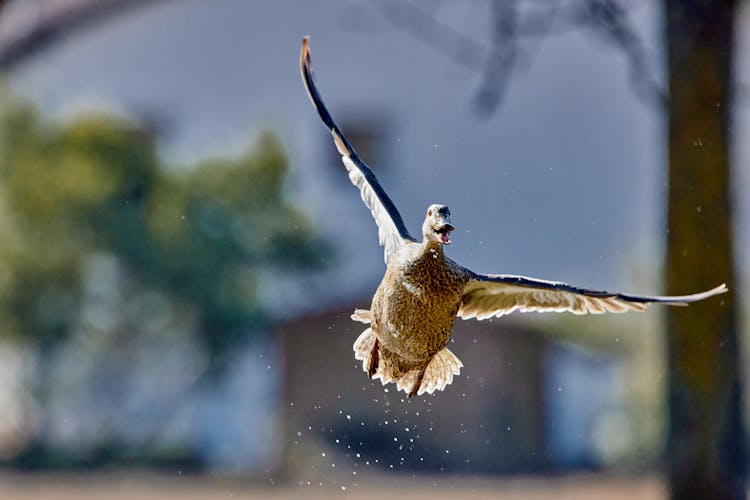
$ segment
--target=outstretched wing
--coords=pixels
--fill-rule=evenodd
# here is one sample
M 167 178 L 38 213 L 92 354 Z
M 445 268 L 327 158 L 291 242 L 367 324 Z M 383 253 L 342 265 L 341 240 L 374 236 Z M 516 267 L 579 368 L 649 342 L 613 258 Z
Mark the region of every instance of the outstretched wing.
M 323 102 L 316 85 L 310 57 L 309 42 L 309 37 L 305 36 L 303 40 L 300 58 L 301 74 L 308 94 L 319 115 L 332 134 L 335 145 L 348 172 L 350 180 L 360 191 L 362 199 L 371 212 L 378 227 L 379 243 L 385 247 L 384 256 L 386 264 L 393 254 L 407 241 L 415 241 L 408 231 L 397 209 L 383 189 L 370 169 L 360 158 L 334 121 Z
M 469 271 L 471 276 L 463 291 L 462 301 L 457 315 L 464 319 L 475 318 L 479 320 L 505 315 L 517 310 L 524 312 L 570 312 L 577 314 L 635 311 L 645 311 L 651 303 L 660 303 L 680 306 L 729 291 L 725 284 L 704 292 L 682 296 L 644 296 L 585 289 L 561 283 L 512 275 L 484 275 Z

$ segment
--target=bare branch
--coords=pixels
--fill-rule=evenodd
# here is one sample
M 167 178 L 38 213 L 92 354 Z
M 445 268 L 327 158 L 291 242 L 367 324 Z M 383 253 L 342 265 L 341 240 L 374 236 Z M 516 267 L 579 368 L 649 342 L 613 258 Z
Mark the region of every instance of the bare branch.
M 474 100 L 476 111 L 485 117 L 495 111 L 500 104 L 514 70 L 527 58 L 533 43 L 552 35 L 558 35 L 580 27 L 590 29 L 624 53 L 628 61 L 630 80 L 636 96 L 648 104 L 656 104 L 659 110 L 665 110 L 667 93 L 654 76 L 648 61 L 647 52 L 629 19 L 627 9 L 616 0 L 494 0 L 490 3 L 491 37 L 490 44 L 482 43 L 437 19 L 434 13 L 424 10 L 408 1 L 374 1 L 375 6 L 392 24 L 451 58 L 455 63 L 482 74 L 482 80 Z
M 488 46 L 456 30 L 449 25 L 440 21 L 431 13 L 424 10 L 407 0 L 375 1 L 373 4 L 391 23 L 429 46 L 434 48 L 451 58 L 454 62 L 471 70 L 479 72 L 483 71 L 485 54 L 490 50 Z
M 8 8 L 3 9 L 7 0 L 0 0 L 0 13 L 9 17 L 20 10 L 22 15 L 14 16 L 23 20 L 12 24 L 12 28 L 0 33 L 0 70 L 7 68 L 42 49 L 78 28 L 92 22 L 102 19 L 119 11 L 157 0 L 73 0 L 55 3 L 40 11 L 43 15 L 34 16 L 25 14 L 40 8 L 39 2 L 26 1 L 17 8 L 17 3 L 8 4 Z
M 491 5 L 493 47 L 488 55 L 481 85 L 475 100 L 475 109 L 482 115 L 488 116 L 498 107 L 504 95 L 517 59 L 518 52 L 517 43 L 517 7 L 516 2 L 501 0 L 495 0 Z
M 616 0 L 580 0 L 576 8 L 573 18 L 576 23 L 590 28 L 623 52 L 628 59 L 631 84 L 636 94 L 647 103 L 657 105 L 661 111 L 666 110 L 667 92 L 655 79 L 649 66 L 644 46 L 631 24 L 627 14 L 627 10 Z

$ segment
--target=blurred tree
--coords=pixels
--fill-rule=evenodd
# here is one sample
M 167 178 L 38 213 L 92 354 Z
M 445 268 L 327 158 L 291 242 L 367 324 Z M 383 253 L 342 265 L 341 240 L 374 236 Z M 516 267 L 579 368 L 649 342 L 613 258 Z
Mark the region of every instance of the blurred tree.
M 59 128 L 43 124 L 29 107 L 4 101 L 0 117 L 0 242 L 0 282 L 3 331 L 51 343 L 65 336 L 78 313 L 81 299 L 81 267 L 84 259 L 94 253 L 108 253 L 120 260 L 136 282 L 193 305 L 198 312 L 204 343 L 217 360 L 237 342 L 266 329 L 268 317 L 258 294 L 258 279 L 265 273 L 319 268 L 326 249 L 312 237 L 312 228 L 305 216 L 283 198 L 287 163 L 277 139 L 269 133 L 261 136 L 254 152 L 239 158 L 210 160 L 192 169 L 161 169 L 151 138 L 129 123 L 106 117 L 89 117 Z
M 157 297 L 182 311 L 195 324 L 181 333 L 197 332 L 209 356 L 209 374 L 219 372 L 234 347 L 266 333 L 271 319 L 263 301 L 260 281 L 284 273 L 295 273 L 320 267 L 327 250 L 314 236 L 308 218 L 286 201 L 283 193 L 288 164 L 278 141 L 272 134 L 262 134 L 253 151 L 234 159 L 213 159 L 191 168 L 162 168 L 150 137 L 128 122 L 104 116 L 82 118 L 66 125 L 52 125 L 41 121 L 30 107 L 0 98 L 0 335 L 17 337 L 40 347 L 40 371 L 47 370 L 45 361 L 72 331 L 85 327 L 93 288 L 120 288 L 119 295 Z M 108 314 L 118 321 L 93 321 L 96 329 L 118 329 L 120 339 L 127 339 L 148 326 L 138 311 L 120 307 Z M 92 273 L 100 262 L 113 262 L 122 278 L 104 283 L 101 274 Z M 48 377 L 41 373 L 37 396 L 43 401 L 49 388 Z
M 0 72 L 57 42 L 62 38 L 69 35 L 82 27 L 96 22 L 120 12 L 136 8 L 143 4 L 160 0 L 86 0 L 66 1 L 34 0 L 14 1 L 0 0 L 0 15 L 6 17 L 13 25 L 12 33 L 0 38 Z
M 668 446 L 671 499 L 745 499 L 745 480 L 744 433 L 741 415 L 741 390 L 736 305 L 738 301 L 734 277 L 730 191 L 730 148 L 731 132 L 733 41 L 737 2 L 731 0 L 713 1 L 694 0 L 688 1 L 666 0 L 665 13 L 669 79 L 669 185 L 666 284 L 668 294 L 707 288 L 724 279 L 730 283 L 731 294 L 686 308 L 672 308 L 667 311 L 668 324 L 670 432 Z

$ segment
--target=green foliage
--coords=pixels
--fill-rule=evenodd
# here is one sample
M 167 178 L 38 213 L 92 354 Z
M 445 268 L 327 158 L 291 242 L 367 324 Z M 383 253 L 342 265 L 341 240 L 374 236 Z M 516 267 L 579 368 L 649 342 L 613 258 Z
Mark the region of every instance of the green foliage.
M 212 159 L 192 168 L 162 169 L 152 138 L 129 123 L 106 116 L 88 117 L 60 127 L 44 124 L 30 107 L 1 100 L 0 107 L 0 334 L 20 336 L 44 343 L 55 343 L 75 328 L 86 302 L 84 268 L 93 255 L 111 255 L 125 271 L 126 279 L 119 286 L 158 292 L 194 315 L 196 327 L 214 360 L 249 335 L 264 330 L 268 320 L 259 297 L 258 280 L 265 273 L 308 270 L 319 267 L 326 249 L 314 237 L 306 216 L 286 202 L 283 195 L 288 163 L 276 137 L 264 133 L 251 153 L 234 159 Z

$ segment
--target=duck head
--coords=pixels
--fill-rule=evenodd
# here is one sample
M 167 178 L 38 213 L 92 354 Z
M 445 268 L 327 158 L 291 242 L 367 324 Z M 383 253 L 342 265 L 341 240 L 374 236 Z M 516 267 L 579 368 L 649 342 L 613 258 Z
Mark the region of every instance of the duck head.
M 437 242 L 438 244 L 447 245 L 451 243 L 449 235 L 454 230 L 454 226 L 450 223 L 450 212 L 447 206 L 438 204 L 434 204 L 429 207 L 422 227 L 423 235 L 423 241 L 428 242 Z

